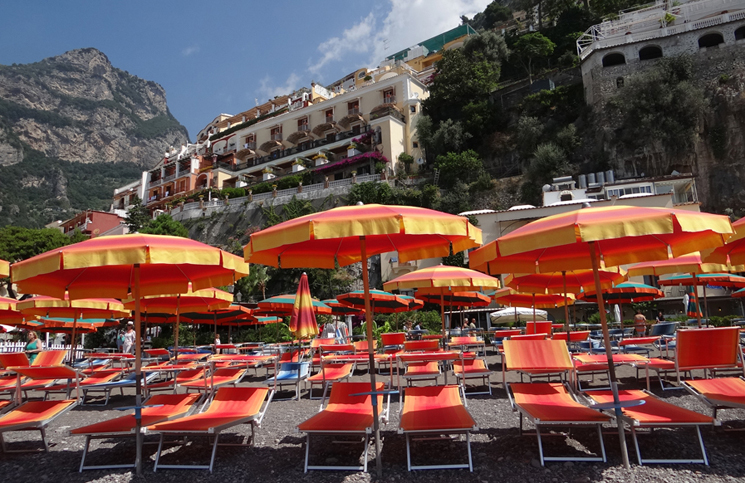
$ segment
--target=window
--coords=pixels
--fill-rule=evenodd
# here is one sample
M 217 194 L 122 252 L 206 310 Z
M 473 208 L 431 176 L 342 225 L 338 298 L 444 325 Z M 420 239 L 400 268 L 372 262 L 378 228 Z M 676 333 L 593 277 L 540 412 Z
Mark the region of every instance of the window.
M 394 103 L 396 102 L 394 89 L 391 88 L 384 91 L 383 92 L 383 102 L 386 104 L 390 103 Z
M 358 124 L 352 127 L 352 132 L 356 135 L 361 133 L 361 125 Z
M 333 122 L 333 109 L 329 109 L 325 111 L 324 112 L 325 118 L 325 122 Z
M 621 65 L 626 63 L 624 54 L 619 53 L 610 53 L 603 57 L 602 62 L 602 67 L 608 67 L 617 65 Z
M 412 114 L 416 114 L 417 110 L 417 106 L 416 105 L 412 105 L 411 107 L 410 105 L 410 113 Z
M 419 147 L 419 143 L 417 141 L 413 141 L 412 145 L 414 149 L 418 149 Z
M 663 56 L 662 49 L 657 46 L 646 46 L 639 50 L 639 58 L 641 61 L 654 59 L 656 58 L 660 58 Z
M 309 131 L 309 127 L 308 118 L 306 117 L 298 120 L 298 131 Z
M 743 26 L 735 30 L 735 39 L 737 40 L 741 40 L 745 39 L 745 26 Z
M 699 48 L 705 48 L 714 47 L 725 42 L 722 35 L 718 33 L 710 33 L 699 38 L 698 42 Z
M 366 73 L 365 71 L 361 71 L 358 75 L 358 79 L 364 79 L 365 75 L 366 77 Z
M 359 101 L 357 100 L 348 103 L 348 114 L 351 115 L 359 114 Z

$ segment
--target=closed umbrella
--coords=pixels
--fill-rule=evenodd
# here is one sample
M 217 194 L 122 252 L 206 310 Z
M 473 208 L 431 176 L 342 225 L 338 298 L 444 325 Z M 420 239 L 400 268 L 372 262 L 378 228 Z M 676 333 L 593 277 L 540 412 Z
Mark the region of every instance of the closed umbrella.
M 536 273 L 592 269 L 597 293 L 602 289 L 599 272 L 602 265 L 609 267 L 654 260 L 667 260 L 671 255 L 675 257 L 696 251 L 721 246 L 733 233 L 732 225 L 726 216 L 673 209 L 624 206 L 611 206 L 596 208 L 588 207 L 539 219 L 521 227 L 469 254 L 470 267 L 487 268 L 489 272 Z M 598 302 L 616 415 L 619 426 L 619 438 L 624 466 L 630 468 L 623 429 L 621 409 L 603 298 L 599 296 Z
M 123 299 L 131 295 L 136 300 L 134 313 L 136 336 L 136 358 L 135 363 L 136 385 L 136 474 L 142 475 L 141 392 L 141 321 L 140 300 L 142 296 L 188 292 L 190 282 L 194 291 L 216 286 L 230 285 L 248 274 L 248 265 L 235 256 L 216 248 L 190 239 L 159 235 L 132 234 L 128 235 L 99 237 L 49 251 L 12 265 L 11 278 L 23 293 L 36 293 L 61 298 L 68 292 L 70 299 L 93 297 L 109 297 Z
M 360 262 L 362 267 L 362 278 L 364 290 L 369 295 L 368 257 L 389 252 L 398 252 L 398 259 L 403 262 L 424 258 L 440 257 L 477 247 L 481 244 L 481 231 L 470 224 L 467 218 L 422 208 L 404 206 L 360 205 L 341 207 L 319 213 L 315 213 L 290 220 L 252 234 L 248 244 L 244 248 L 245 261 L 284 268 L 334 268 Z M 377 471 L 379 478 L 382 474 L 377 397 L 372 397 Z M 372 315 L 368 296 L 365 303 L 366 328 L 368 340 L 372 340 Z M 374 365 L 374 344 L 368 344 L 370 367 Z M 376 392 L 375 371 L 370 371 L 371 392 Z
M 319 333 L 308 282 L 307 276 L 304 272 L 300 279 L 290 320 L 289 329 L 297 339 L 306 339 L 315 337 Z

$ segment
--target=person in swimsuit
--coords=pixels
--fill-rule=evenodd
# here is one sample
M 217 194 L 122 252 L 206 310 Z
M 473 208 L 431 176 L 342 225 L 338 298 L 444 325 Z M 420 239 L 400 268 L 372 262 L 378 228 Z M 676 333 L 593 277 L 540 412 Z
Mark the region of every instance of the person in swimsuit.
M 28 342 L 25 348 L 25 352 L 31 364 L 33 364 L 39 353 L 43 351 L 43 347 L 41 341 L 39 340 L 35 331 L 29 331 L 28 336 Z

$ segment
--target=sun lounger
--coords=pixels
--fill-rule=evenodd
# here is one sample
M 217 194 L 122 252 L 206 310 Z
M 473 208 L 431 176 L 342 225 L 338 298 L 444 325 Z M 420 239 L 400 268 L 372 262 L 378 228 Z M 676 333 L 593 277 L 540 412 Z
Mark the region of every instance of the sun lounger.
M 448 344 L 448 348 L 452 349 L 456 349 L 466 351 L 474 350 L 478 353 L 485 354 L 485 342 L 482 340 L 478 340 L 478 338 L 474 336 L 475 337 L 453 337 Z
M 89 452 L 91 439 L 104 439 L 135 436 L 136 422 L 134 414 L 130 414 L 72 430 L 69 434 L 85 436 L 86 440 L 80 466 L 78 471 L 97 469 L 129 468 L 134 467 L 134 463 L 107 465 L 85 466 L 85 460 Z M 201 396 L 197 394 L 171 394 L 167 395 L 155 395 L 146 401 L 141 412 L 141 427 L 146 427 L 158 423 L 174 419 L 185 415 L 192 410 Z
M 453 373 L 456 379 L 460 380 L 463 390 L 464 397 L 468 395 L 492 394 L 492 390 L 490 382 L 490 377 L 491 373 L 485 360 L 477 358 L 467 359 L 453 361 Z M 468 379 L 481 379 L 483 383 L 489 390 L 466 393 L 467 383 Z
M 0 442 L 3 452 L 24 452 L 28 450 L 9 450 L 2 435 L 7 432 L 35 430 L 39 430 L 44 446 L 44 451 L 48 451 L 48 447 L 45 430 L 49 423 L 77 405 L 79 399 L 68 399 L 66 400 L 44 401 L 30 401 L 23 403 L 0 416 Z M 15 372 L 20 376 L 35 380 L 78 379 L 80 374 L 69 366 L 58 365 L 49 367 L 34 367 L 14 368 Z
M 571 377 L 574 367 L 565 340 L 548 340 L 520 339 L 512 338 L 504 342 L 504 355 L 502 367 L 503 375 L 503 384 L 506 384 L 506 371 L 516 371 L 520 373 L 522 378 L 523 374 L 528 375 L 531 381 L 535 377 L 556 375 L 562 378 Z M 533 335 L 545 336 L 545 334 L 535 334 Z
M 319 371 L 306 379 L 310 384 L 309 399 L 322 399 L 325 395 L 329 387 L 334 383 L 346 380 L 352 375 L 355 365 L 354 363 L 342 362 L 336 363 L 324 361 L 323 356 L 321 359 Z M 322 356 L 327 353 L 332 354 L 340 352 L 354 352 L 355 349 L 353 345 L 345 345 L 338 344 L 330 346 L 321 346 L 319 351 Z M 314 385 L 321 385 L 324 395 L 320 398 L 314 398 L 312 394 Z
M 208 469 L 212 472 L 217 448 L 221 433 L 239 425 L 250 424 L 252 431 L 250 439 L 250 446 L 255 443 L 254 428 L 259 427 L 273 396 L 274 392 L 267 388 L 249 387 L 219 387 L 208 409 L 201 413 L 149 426 L 144 431 L 161 435 L 155 462 L 154 472 L 161 468 L 190 469 Z M 203 435 L 214 437 L 211 456 L 210 465 L 164 465 L 160 462 L 166 435 Z
M 619 400 L 622 404 L 634 401 L 643 401 L 643 404 L 621 407 L 623 421 L 629 425 L 637 454 L 639 465 L 646 463 L 700 463 L 708 465 L 708 460 L 700 429 L 701 425 L 720 425 L 719 421 L 711 417 L 668 403 L 645 391 L 635 390 L 619 390 Z M 643 459 L 641 455 L 637 436 L 638 428 L 675 428 L 678 427 L 695 427 L 702 454 L 702 459 Z M 594 391 L 587 394 L 590 399 L 600 404 L 613 404 L 613 395 L 611 391 Z
M 177 392 L 177 385 L 196 381 L 201 379 L 205 376 L 206 369 L 204 366 L 191 369 L 186 369 L 178 372 L 174 378 L 163 381 L 154 382 L 147 385 L 147 391 L 149 392 L 165 390 L 173 390 L 174 394 Z
M 317 414 L 298 425 L 298 431 L 306 433 L 306 446 L 304 472 L 311 470 L 334 470 L 367 471 L 367 459 L 370 435 L 374 424 L 372 404 L 372 395 L 369 394 L 371 387 L 369 383 L 359 382 L 352 383 L 346 382 L 340 382 L 332 386 L 327 406 Z M 309 465 L 311 434 L 350 436 L 364 437 L 363 466 L 345 466 Z M 380 417 L 383 421 L 387 421 L 388 405 L 385 410 L 380 413 Z M 376 392 L 384 391 L 385 383 L 376 383 Z M 383 395 L 379 394 L 377 398 L 378 407 L 382 407 Z M 352 394 L 363 394 L 354 396 Z
M 91 374 L 79 381 L 78 386 L 81 389 L 95 385 L 111 381 L 122 375 L 122 371 L 117 369 L 112 370 L 102 370 Z M 65 383 L 57 384 L 49 386 L 43 387 L 45 401 L 50 393 L 55 392 L 65 393 L 68 400 L 72 390 L 76 389 L 76 384 L 74 380 L 69 380 Z
M 80 388 L 84 395 L 82 404 L 93 406 L 106 406 L 110 400 L 111 391 L 118 388 L 122 396 L 124 395 L 123 389 L 129 387 L 136 387 L 136 377 L 135 373 L 131 372 L 125 374 L 123 377 L 117 380 L 94 384 Z M 100 404 L 84 403 L 88 398 L 88 393 L 102 392 L 105 397 L 104 403 Z M 144 387 L 146 388 L 148 384 L 154 381 L 157 377 L 157 373 L 153 372 L 145 372 L 143 375 Z
M 510 383 L 508 387 L 508 395 L 514 411 L 518 411 L 520 420 L 520 434 L 523 435 L 523 417 L 527 418 L 535 426 L 539 449 L 540 463 L 545 467 L 545 461 L 607 461 L 602 434 L 602 424 L 610 421 L 611 417 L 579 403 L 563 383 Z M 541 430 L 547 429 L 571 427 L 596 426 L 600 445 L 600 456 L 545 456 L 544 451 Z
M 225 386 L 231 386 L 235 387 L 241 380 L 246 373 L 246 369 L 240 368 L 229 367 L 227 368 L 213 369 L 210 375 L 197 380 L 180 383 L 178 385 L 179 388 L 184 388 L 187 394 L 191 390 L 206 393 L 208 401 L 218 388 Z
M 403 405 L 398 432 L 406 436 L 407 460 L 408 470 L 425 469 L 447 469 L 468 468 L 472 473 L 473 469 L 470 444 L 470 432 L 478 429 L 475 422 L 467 410 L 460 396 L 460 387 L 456 385 L 446 386 L 412 387 L 406 388 L 403 394 Z M 412 465 L 411 458 L 411 439 L 418 440 L 428 440 L 441 435 L 455 435 L 466 435 L 468 459 L 467 464 L 452 464 Z
M 300 396 L 300 383 L 309 377 L 309 362 L 284 362 L 279 364 L 275 375 L 264 382 L 268 385 L 273 386 L 275 390 L 285 385 L 295 385 L 296 389 L 295 399 L 299 400 Z
M 713 412 L 712 416 L 716 418 L 718 409 L 731 408 L 745 409 L 745 381 L 741 378 L 726 377 L 724 378 L 689 380 L 683 381 L 683 386 L 705 404 L 711 408 Z

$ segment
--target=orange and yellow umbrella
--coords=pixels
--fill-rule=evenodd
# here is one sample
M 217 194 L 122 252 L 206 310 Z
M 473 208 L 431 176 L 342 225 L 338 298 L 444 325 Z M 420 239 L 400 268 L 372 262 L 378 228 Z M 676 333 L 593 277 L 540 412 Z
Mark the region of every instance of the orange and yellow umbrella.
M 17 308 L 17 300 L 3 297 L 0 297 L 0 322 L 4 324 L 10 325 L 21 324 L 24 320 L 24 316 Z
M 71 300 L 67 297 L 60 299 L 47 296 L 37 296 L 18 302 L 17 309 L 27 316 L 49 317 L 56 318 L 72 318 L 71 333 L 70 361 L 74 363 L 74 350 L 77 333 L 77 322 L 84 319 L 97 319 L 106 318 L 113 319 L 127 317 L 131 314 L 118 299 L 83 299 Z
M 734 231 L 727 216 L 671 209 L 625 206 L 590 207 L 546 217 L 527 224 L 469 254 L 471 268 L 477 267 L 490 273 L 541 273 L 568 270 L 593 270 L 596 292 L 602 293 L 598 270 L 601 265 L 614 266 L 653 260 L 667 260 L 670 255 L 681 256 L 694 251 L 722 246 Z M 621 421 L 617 384 L 602 295 L 598 302 L 617 419 Z M 628 456 L 624 433 L 619 424 L 619 435 L 624 466 L 629 467 Z
M 711 249 L 702 250 L 702 258 L 705 263 L 714 263 L 736 265 L 745 265 L 745 217 L 731 223 L 735 233 L 723 246 Z M 728 271 L 743 271 L 741 270 L 725 270 Z
M 467 218 L 416 207 L 371 204 L 341 207 L 319 213 L 315 213 L 284 222 L 251 235 L 249 244 L 244 247 L 244 258 L 248 262 L 286 268 L 334 268 L 337 262 L 342 267 L 361 261 L 364 292 L 369 293 L 368 256 L 397 251 L 401 262 L 422 258 L 441 257 L 479 246 L 481 242 L 481 230 L 471 225 Z M 378 476 L 382 477 L 377 406 L 373 406 L 373 415 L 376 451 L 376 464 Z M 368 296 L 365 305 L 367 339 L 372 341 L 372 315 Z M 375 371 L 370 371 L 371 391 L 376 392 Z M 373 344 L 368 344 L 370 364 L 374 365 Z
M 438 265 L 420 269 L 401 276 L 383 284 L 384 290 L 397 290 L 418 289 L 420 294 L 440 295 L 439 305 L 440 303 L 443 337 L 445 333 L 445 318 L 444 314 L 445 296 L 451 295 L 455 292 L 472 291 L 481 291 L 487 289 L 495 289 L 500 287 L 499 279 L 471 269 L 444 265 Z
M 136 402 L 135 418 L 137 422 L 136 433 L 136 474 L 142 475 L 142 436 L 140 431 L 141 385 L 142 368 L 141 361 L 141 322 L 139 302 L 142 296 L 188 292 L 190 282 L 194 291 L 216 286 L 229 285 L 248 274 L 248 265 L 241 259 L 217 248 L 184 238 L 159 235 L 132 234 L 130 235 L 99 237 L 53 250 L 14 264 L 11 268 L 11 279 L 18 287 L 21 292 L 41 294 L 61 298 L 68 294 L 71 299 L 94 297 L 110 297 L 123 299 L 131 295 L 135 300 L 135 329 L 137 334 L 135 346 Z
M 300 279 L 290 320 L 289 329 L 297 339 L 303 339 L 315 337 L 319 333 L 308 282 L 307 276 L 304 272 Z
M 534 311 L 534 321 L 536 308 L 554 308 L 574 304 L 574 296 L 568 293 L 565 298 L 564 294 L 527 293 L 520 293 L 511 288 L 505 288 L 495 292 L 494 296 L 494 300 L 499 304 L 512 307 L 532 307 Z
M 296 294 L 285 294 L 271 297 L 258 302 L 258 308 L 256 312 L 262 315 L 279 315 L 277 316 L 291 315 L 294 309 L 296 302 Z M 312 309 L 316 314 L 320 314 L 329 315 L 333 312 L 331 308 L 324 303 L 316 299 L 311 299 Z
M 613 287 L 603 289 L 603 298 L 607 301 L 619 304 L 628 303 L 635 303 L 655 300 L 664 296 L 662 291 L 652 286 L 634 282 L 624 282 Z M 597 302 L 597 294 L 594 289 L 578 294 L 578 299 L 590 302 Z
M 0 278 L 8 277 L 10 274 L 10 263 L 4 260 L 0 260 Z

